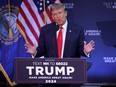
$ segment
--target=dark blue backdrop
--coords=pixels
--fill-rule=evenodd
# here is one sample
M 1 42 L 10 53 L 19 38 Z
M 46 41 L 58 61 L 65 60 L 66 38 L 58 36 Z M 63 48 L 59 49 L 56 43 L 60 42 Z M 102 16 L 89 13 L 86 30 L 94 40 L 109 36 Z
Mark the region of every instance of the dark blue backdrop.
M 113 34 L 116 35 L 116 33 L 114 33 L 114 27 L 116 28 L 116 22 L 113 24 L 115 25 L 108 25 L 108 28 L 107 25 L 108 23 L 105 25 L 104 25 L 105 27 L 100 28 L 95 24 L 98 22 L 110 22 L 115 21 L 116 21 L 116 0 L 61 0 L 66 6 L 68 10 L 68 16 L 70 20 L 74 21 L 84 27 L 85 31 L 85 34 L 87 42 L 91 41 L 89 40 L 94 40 L 95 42 L 95 50 L 91 52 L 91 58 L 90 58 L 86 60 L 92 62 L 93 65 L 92 66 L 87 73 L 88 78 L 88 82 L 92 83 L 112 83 L 116 82 L 116 69 L 115 71 L 116 63 L 116 47 L 112 47 L 114 46 L 111 44 L 108 45 L 104 43 L 106 42 L 112 42 L 111 39 L 113 40 L 111 35 Z M 105 34 L 103 33 L 107 33 L 107 36 L 105 36 L 105 42 L 104 42 L 104 38 L 101 36 Z M 114 43 L 116 40 L 114 37 Z M 110 26 L 114 26 L 113 27 L 110 28 Z M 105 29 L 107 30 L 104 30 Z

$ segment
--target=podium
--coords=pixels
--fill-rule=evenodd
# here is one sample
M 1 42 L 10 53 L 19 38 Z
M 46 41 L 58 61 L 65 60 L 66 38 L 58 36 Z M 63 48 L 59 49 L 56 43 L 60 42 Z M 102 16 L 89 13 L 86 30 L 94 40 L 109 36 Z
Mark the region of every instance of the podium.
M 19 58 L 16 58 L 15 61 L 15 79 L 16 83 L 23 84 L 47 84 L 45 83 L 50 84 L 82 84 L 87 82 L 87 78 L 86 73 L 87 70 L 86 65 L 86 59 L 74 58 L 75 59 L 71 58 L 58 59 L 56 58 L 46 58 L 42 59 L 38 58 L 32 59 L 33 58 L 28 59 L 24 58 L 23 59 Z

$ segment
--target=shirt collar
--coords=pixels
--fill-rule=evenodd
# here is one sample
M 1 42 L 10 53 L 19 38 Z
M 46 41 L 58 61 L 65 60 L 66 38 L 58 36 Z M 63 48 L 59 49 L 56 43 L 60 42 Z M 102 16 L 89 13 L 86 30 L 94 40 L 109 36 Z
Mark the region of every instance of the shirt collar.
M 63 29 L 67 29 L 67 27 L 68 21 L 66 19 L 66 22 L 62 25 Z

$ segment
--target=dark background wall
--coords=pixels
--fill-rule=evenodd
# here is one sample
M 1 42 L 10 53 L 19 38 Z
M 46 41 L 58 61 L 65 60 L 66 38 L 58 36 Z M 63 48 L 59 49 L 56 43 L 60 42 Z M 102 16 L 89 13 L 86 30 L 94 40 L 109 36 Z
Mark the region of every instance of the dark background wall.
M 91 52 L 91 58 L 90 58 L 86 60 L 92 62 L 93 65 L 92 66 L 87 73 L 88 78 L 88 82 L 92 82 L 97 83 L 95 82 L 104 83 L 112 83 L 116 82 L 116 69 L 115 71 L 116 63 L 116 47 L 113 46 L 116 46 L 116 0 L 61 0 L 61 2 L 65 3 L 68 10 L 68 18 L 72 21 L 74 21 L 84 27 L 85 31 L 85 34 L 87 42 L 91 41 L 89 40 L 94 40 L 95 42 L 95 50 Z

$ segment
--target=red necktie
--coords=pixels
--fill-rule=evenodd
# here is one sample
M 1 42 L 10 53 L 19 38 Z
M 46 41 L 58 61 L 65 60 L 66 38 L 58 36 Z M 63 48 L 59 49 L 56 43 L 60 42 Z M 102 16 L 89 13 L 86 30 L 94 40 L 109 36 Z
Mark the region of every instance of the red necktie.
M 60 30 L 58 34 L 57 42 L 58 48 L 58 58 L 60 59 L 61 58 L 62 48 L 62 40 L 63 36 L 62 35 L 62 31 L 63 27 L 62 26 L 58 27 L 60 28 Z

